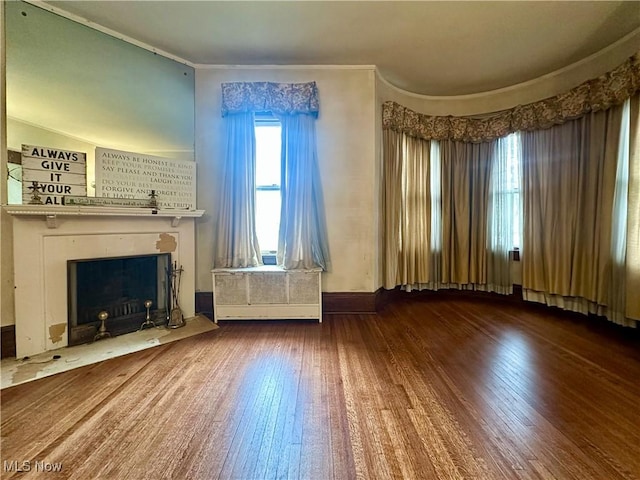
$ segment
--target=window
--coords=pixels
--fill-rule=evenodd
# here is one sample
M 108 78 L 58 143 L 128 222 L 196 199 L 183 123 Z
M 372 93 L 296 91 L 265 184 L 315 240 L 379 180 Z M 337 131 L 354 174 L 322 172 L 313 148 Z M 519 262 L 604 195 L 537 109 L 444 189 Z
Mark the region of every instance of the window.
M 491 229 L 492 235 L 496 236 L 495 240 L 502 248 L 515 249 L 522 249 L 522 233 L 523 221 L 522 206 L 521 167 L 522 159 L 520 134 L 516 132 L 502 138 L 498 139 L 493 161 L 491 194 L 492 198 L 492 210 L 493 225 Z
M 256 232 L 264 263 L 274 263 L 278 245 L 278 236 L 280 220 L 281 198 L 281 126 L 279 121 L 271 116 L 257 115 L 254 123 L 255 127 L 256 147 Z
M 509 203 L 512 219 L 511 226 L 513 243 L 513 247 L 517 249 L 522 249 L 522 231 L 523 225 L 522 210 L 521 167 L 522 159 L 520 134 L 516 132 L 506 137 L 507 151 L 507 169 L 503 194 L 512 197 Z

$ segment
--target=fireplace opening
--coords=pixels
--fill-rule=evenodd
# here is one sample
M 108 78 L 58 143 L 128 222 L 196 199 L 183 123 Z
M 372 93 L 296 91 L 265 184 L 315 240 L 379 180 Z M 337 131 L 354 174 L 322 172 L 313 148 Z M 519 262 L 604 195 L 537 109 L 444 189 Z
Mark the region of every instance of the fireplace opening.
M 144 301 L 151 300 L 150 318 L 157 326 L 166 323 L 169 301 L 170 286 L 168 276 L 171 259 L 171 253 L 67 261 L 68 281 L 68 345 L 74 345 L 92 342 L 101 324 L 98 315 L 102 312 L 107 312 L 106 328 L 111 337 L 139 330 L 141 325 L 146 319 L 147 311 Z

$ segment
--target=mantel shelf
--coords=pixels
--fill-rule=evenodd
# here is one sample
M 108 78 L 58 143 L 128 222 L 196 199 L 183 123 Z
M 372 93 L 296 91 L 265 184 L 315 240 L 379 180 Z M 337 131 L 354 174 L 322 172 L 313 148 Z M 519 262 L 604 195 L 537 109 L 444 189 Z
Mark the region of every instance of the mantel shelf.
M 142 217 L 171 218 L 173 227 L 177 226 L 182 218 L 195 218 L 200 217 L 204 214 L 204 210 L 157 209 L 149 208 L 111 207 L 89 206 L 58 206 L 36 205 L 6 205 L 2 207 L 6 213 L 16 216 L 42 216 L 46 220 L 48 228 L 57 228 L 57 218 L 60 216 L 73 216 L 98 217 L 102 216 L 117 217 Z

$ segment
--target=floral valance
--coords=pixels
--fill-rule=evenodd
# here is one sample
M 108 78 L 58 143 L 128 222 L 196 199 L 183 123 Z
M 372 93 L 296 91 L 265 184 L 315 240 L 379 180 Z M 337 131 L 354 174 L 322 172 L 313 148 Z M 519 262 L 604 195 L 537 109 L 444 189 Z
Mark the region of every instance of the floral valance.
M 315 82 L 289 84 L 268 82 L 235 82 L 222 84 L 222 115 L 225 116 L 229 114 L 247 112 L 269 112 L 277 114 L 309 114 L 317 117 L 319 109 L 318 90 Z
M 614 70 L 594 79 L 589 80 L 565 93 L 530 104 L 517 106 L 511 109 L 478 118 L 471 117 L 431 116 L 415 112 L 394 102 L 384 102 L 383 107 L 383 128 L 407 133 L 408 135 L 429 140 L 441 140 L 448 139 L 471 142 L 481 142 L 504 136 L 512 132 L 545 129 L 581 116 L 589 112 L 596 112 L 624 102 L 629 97 L 640 91 L 640 51 Z

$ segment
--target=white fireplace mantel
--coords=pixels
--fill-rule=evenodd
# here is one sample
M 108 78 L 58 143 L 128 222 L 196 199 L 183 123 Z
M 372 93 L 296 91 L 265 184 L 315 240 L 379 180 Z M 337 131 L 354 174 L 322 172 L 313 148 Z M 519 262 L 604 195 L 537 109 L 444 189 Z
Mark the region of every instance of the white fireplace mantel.
M 67 206 L 33 205 L 28 204 L 26 205 L 9 205 L 3 207 L 6 212 L 12 215 L 29 216 L 42 216 L 46 221 L 48 228 L 58 228 L 58 216 L 82 216 L 95 217 L 100 216 L 123 217 L 147 217 L 151 216 L 160 217 L 170 217 L 172 220 L 172 226 L 176 227 L 182 218 L 193 218 L 200 217 L 204 214 L 204 210 L 153 209 L 149 208 L 113 207 L 87 206 Z
M 203 210 L 155 210 L 147 208 L 80 206 L 9 205 L 1 207 L 12 216 L 13 229 L 16 344 L 17 358 L 67 346 L 67 261 L 72 260 L 164 253 L 171 253 L 173 261 L 183 267 L 179 302 L 186 318 L 195 314 L 195 218 L 203 215 Z

